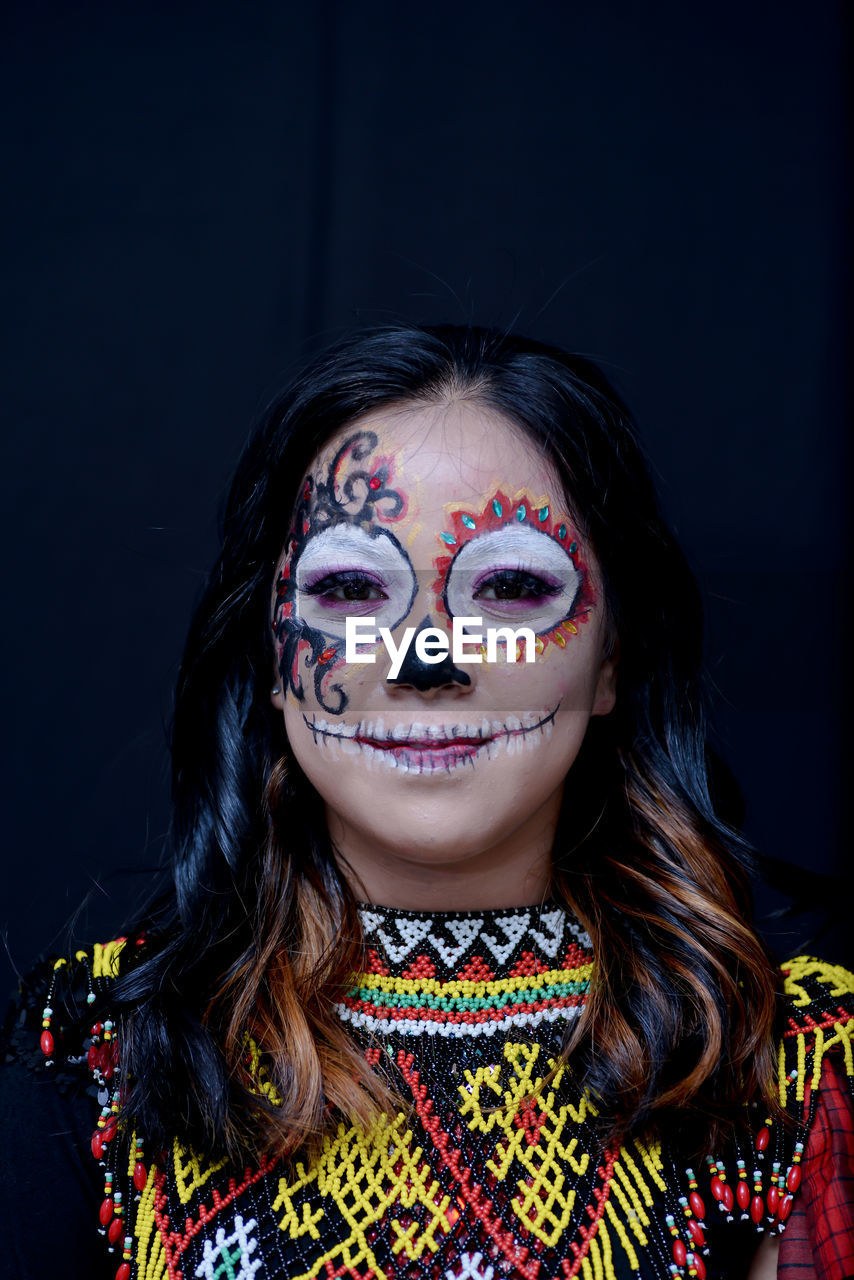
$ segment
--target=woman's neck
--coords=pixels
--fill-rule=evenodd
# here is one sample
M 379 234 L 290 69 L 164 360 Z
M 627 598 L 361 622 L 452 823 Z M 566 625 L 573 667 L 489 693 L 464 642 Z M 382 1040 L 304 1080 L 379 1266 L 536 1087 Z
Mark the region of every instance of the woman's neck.
M 327 809 L 327 821 L 332 847 L 341 870 L 357 900 L 405 910 L 430 912 L 504 909 L 541 904 L 550 893 L 552 856 L 560 799 L 543 806 L 521 827 L 481 849 L 449 848 L 445 843 L 430 847 L 408 847 L 405 833 L 384 844 L 342 821 L 337 814 Z

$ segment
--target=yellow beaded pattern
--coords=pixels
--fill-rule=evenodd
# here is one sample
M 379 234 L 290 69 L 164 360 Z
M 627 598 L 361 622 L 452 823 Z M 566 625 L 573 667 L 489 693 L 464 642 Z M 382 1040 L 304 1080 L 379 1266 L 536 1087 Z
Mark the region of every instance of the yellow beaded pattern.
M 246 1064 L 252 1088 L 255 1092 L 265 1095 L 271 1104 L 277 1106 L 281 1105 L 281 1097 L 270 1077 L 267 1066 L 254 1039 L 246 1032 L 243 1042 L 246 1059 Z
M 385 1250 L 402 1264 L 435 1257 L 467 1206 L 442 1170 L 443 1153 L 429 1127 L 426 1141 L 413 1111 L 378 1118 L 368 1131 L 343 1123 L 324 1141 L 317 1159 L 265 1174 L 278 1229 L 301 1246 L 302 1263 L 289 1272 L 289 1280 L 313 1280 L 350 1271 L 390 1280 L 396 1271 Z M 530 1037 L 520 1041 L 496 1036 L 493 1062 L 463 1070 L 455 1108 L 445 1111 L 443 1123 L 458 1121 L 472 1133 L 491 1139 L 475 1172 L 507 1187 L 503 1227 L 515 1238 L 538 1241 L 546 1249 L 556 1249 L 568 1235 L 580 1243 L 579 1226 L 589 1224 L 594 1204 L 586 1204 L 595 1158 L 581 1143 L 591 1134 L 579 1128 L 598 1113 L 587 1093 L 573 1086 L 571 1070 Z M 586 1280 L 616 1280 L 617 1265 L 637 1271 L 659 1228 L 660 1196 L 668 1192 L 661 1147 L 634 1141 L 610 1158 L 609 1173 L 596 1196 L 598 1219 L 573 1270 Z M 841 1007 L 854 991 L 854 974 L 802 955 L 783 967 L 792 1016 L 779 1051 L 778 1091 L 781 1103 L 804 1100 L 807 1080 L 817 1087 L 825 1054 L 834 1049 L 854 1078 L 854 1019 Z M 452 1001 L 497 1002 L 522 992 L 590 981 L 592 964 L 496 980 L 394 978 L 375 973 L 358 975 L 358 994 L 382 993 L 391 1009 L 397 996 L 404 1006 Z M 172 1272 L 155 1218 L 156 1170 L 152 1163 L 134 1215 L 135 1273 L 139 1280 L 163 1280 Z M 226 1162 L 206 1163 L 175 1141 L 170 1159 L 175 1225 L 180 1225 L 179 1203 L 191 1216 Z M 275 1105 L 281 1101 L 256 1043 L 245 1036 L 245 1061 L 253 1085 Z M 94 978 L 116 974 L 123 939 L 77 956 L 89 961 Z M 815 982 L 827 993 L 817 1004 Z
M 321 1207 L 312 1213 L 305 1194 L 313 1187 L 338 1209 L 349 1233 L 317 1259 L 312 1268 L 292 1280 L 309 1280 L 333 1262 L 351 1268 L 367 1264 L 380 1280 L 384 1276 L 366 1235 L 391 1210 L 406 1211 L 417 1203 L 427 1209 L 427 1222 L 405 1230 L 395 1214 L 389 1223 L 395 1238 L 392 1251 L 413 1260 L 437 1249 L 436 1234 L 450 1230 L 447 1214 L 450 1198 L 439 1194 L 441 1190 L 421 1147 L 413 1142 L 412 1128 L 402 1113 L 391 1119 L 382 1115 L 368 1133 L 341 1124 L 334 1138 L 325 1140 L 320 1157 L 310 1167 L 297 1163 L 294 1179 L 280 1178 L 272 1210 L 282 1214 L 278 1225 L 294 1239 L 307 1235 L 314 1240 L 321 1240 L 319 1225 L 327 1212 Z
M 491 980 L 441 979 L 424 977 L 415 979 L 372 974 L 359 975 L 358 988 L 415 997 L 426 997 L 433 996 L 458 999 L 507 995 L 535 987 L 539 989 L 559 984 L 578 982 L 588 983 L 594 966 L 590 963 L 578 967 L 554 969 L 530 975 L 524 975 Z
M 156 1170 L 153 1164 L 149 1169 L 146 1184 L 136 1209 L 134 1232 L 136 1243 L 135 1263 L 137 1280 L 162 1280 L 166 1272 L 167 1262 L 161 1238 L 156 1228 L 155 1215 L 155 1196 L 156 1192 L 155 1177 Z
M 435 1252 L 457 1214 L 452 1198 L 444 1193 L 423 1148 L 415 1141 L 411 1118 L 400 1112 L 393 1120 L 382 1116 L 368 1133 L 341 1124 L 334 1138 L 325 1139 L 319 1159 L 310 1165 L 298 1163 L 291 1177 L 280 1177 L 274 1207 L 281 1228 L 293 1239 L 328 1240 L 325 1204 L 338 1210 L 348 1232 L 291 1280 L 311 1280 L 333 1267 L 368 1267 L 379 1280 L 391 1280 L 391 1273 L 383 1269 L 369 1241 L 371 1231 L 391 1212 L 392 1254 L 414 1260 Z M 580 1148 L 575 1128 L 597 1112 L 586 1094 L 571 1102 L 560 1088 L 567 1070 L 550 1058 L 540 1065 L 541 1046 L 528 1043 L 506 1043 L 502 1054 L 511 1071 L 505 1084 L 495 1065 L 464 1073 L 458 1112 L 472 1132 L 495 1135 L 495 1147 L 485 1166 L 501 1182 L 514 1166 L 519 1173 L 512 1205 L 517 1228 L 554 1248 L 585 1205 L 578 1203 L 575 1189 L 567 1186 L 567 1175 L 588 1173 L 591 1155 Z M 658 1150 L 637 1145 L 621 1153 L 614 1165 L 609 1197 L 581 1273 L 613 1280 L 615 1252 L 620 1249 L 631 1267 L 638 1269 L 638 1249 L 646 1247 L 655 1187 L 664 1189 Z M 533 1143 L 515 1117 L 530 1107 L 538 1127 Z M 423 1210 L 418 1220 L 404 1228 L 399 1217 L 417 1205 Z M 553 1073 L 544 1093 L 544 1072 Z
M 567 1122 L 580 1123 L 596 1110 L 584 1094 L 575 1107 L 570 1101 L 556 1102 L 556 1095 L 566 1071 L 550 1058 L 546 1070 L 555 1072 L 549 1091 L 540 1096 L 544 1076 L 534 1073 L 540 1053 L 540 1045 L 506 1043 L 503 1056 L 511 1067 L 510 1079 L 502 1092 L 498 1069 L 492 1066 L 465 1073 L 466 1084 L 460 1087 L 461 1100 L 460 1114 L 468 1119 L 468 1129 L 485 1134 L 495 1131 L 498 1141 L 492 1157 L 486 1161 L 486 1168 L 502 1182 L 515 1161 L 528 1176 L 517 1183 L 519 1194 L 511 1203 L 521 1225 L 552 1248 L 569 1227 L 575 1203 L 575 1190 L 563 1191 L 565 1169 L 580 1175 L 587 1173 L 591 1155 L 578 1151 L 578 1142 Z M 530 1106 L 536 1122 L 536 1142 L 530 1143 L 530 1130 L 518 1125 L 516 1116 Z
M 92 977 L 97 978 L 108 978 L 117 976 L 119 972 L 120 955 L 126 944 L 126 939 L 121 938 L 102 944 L 94 943 L 91 959 Z M 79 951 L 75 954 L 77 959 L 83 961 L 89 959 L 88 951 Z
M 213 1175 L 228 1163 L 225 1158 L 204 1167 L 193 1152 L 185 1148 L 176 1139 L 173 1144 L 173 1170 L 177 1192 L 182 1205 L 186 1205 L 196 1191 L 205 1185 Z

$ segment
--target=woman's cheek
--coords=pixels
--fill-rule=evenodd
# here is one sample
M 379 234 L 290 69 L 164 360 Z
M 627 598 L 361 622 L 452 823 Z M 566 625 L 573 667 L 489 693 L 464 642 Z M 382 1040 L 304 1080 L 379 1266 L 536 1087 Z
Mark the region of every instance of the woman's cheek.
M 488 681 L 492 697 L 517 706 L 526 702 L 533 706 L 561 704 L 562 709 L 571 706 L 581 709 L 589 705 L 595 680 L 586 668 L 588 664 L 578 662 L 576 656 L 566 650 L 552 649 L 536 656 L 533 662 L 483 664 L 484 680 Z

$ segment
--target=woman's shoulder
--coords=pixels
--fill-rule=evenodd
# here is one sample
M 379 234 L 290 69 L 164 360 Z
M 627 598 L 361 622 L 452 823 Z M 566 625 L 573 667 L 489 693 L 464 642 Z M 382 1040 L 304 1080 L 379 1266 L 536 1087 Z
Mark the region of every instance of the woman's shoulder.
M 20 1063 L 33 1069 L 51 1066 L 58 1083 L 63 1083 L 77 1066 L 92 1067 L 92 1045 L 110 1044 L 114 1037 L 115 1025 L 109 1014 L 111 988 L 127 963 L 128 938 L 120 937 L 102 943 L 94 943 L 74 949 L 69 954 L 42 956 L 19 979 L 8 1010 L 2 1032 L 3 1061 Z
M 784 962 L 780 967 L 783 997 L 778 1035 L 778 1091 L 781 1104 L 800 1120 L 813 1123 L 817 1102 L 816 1093 L 831 1082 L 847 1084 L 848 1093 L 854 1094 L 854 1057 L 851 1052 L 854 1039 L 854 973 L 844 967 L 810 955 L 799 955 Z
M 811 955 L 799 955 L 781 964 L 783 1002 L 779 1046 L 778 1090 L 780 1103 L 794 1120 L 794 1153 L 781 1190 L 787 1192 L 792 1211 L 781 1246 L 780 1263 L 789 1275 L 811 1280 L 817 1274 L 832 1276 L 854 1274 L 854 1041 L 854 972 Z
M 0 1234 L 22 1280 L 42 1274 L 55 1264 L 54 1247 L 61 1241 L 68 1280 L 90 1280 L 104 1273 L 107 1257 L 96 1228 L 105 1197 L 100 1157 L 118 1106 L 115 1028 L 110 1014 L 111 994 L 128 942 L 120 938 L 75 949 L 69 955 L 42 957 L 20 977 L 0 1037 Z M 117 1273 L 115 1260 L 109 1275 Z
M 842 1054 L 850 1071 L 852 1067 L 850 1044 L 854 1033 L 854 971 L 811 955 L 799 955 L 781 964 L 783 1000 L 782 1053 L 789 1047 L 800 1055 L 810 1050 L 821 1058 L 828 1051 L 838 1049 Z

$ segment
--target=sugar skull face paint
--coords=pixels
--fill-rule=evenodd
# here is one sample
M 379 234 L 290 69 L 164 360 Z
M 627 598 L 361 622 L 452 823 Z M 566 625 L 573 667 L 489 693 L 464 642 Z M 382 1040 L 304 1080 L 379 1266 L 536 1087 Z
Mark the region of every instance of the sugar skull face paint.
M 542 653 L 550 641 L 563 648 L 585 618 L 595 598 L 590 575 L 568 517 L 554 513 L 556 507 L 546 499 L 535 501 L 525 491 L 510 497 L 498 490 L 478 514 L 459 508 L 449 513 L 448 526 L 438 535 L 443 548 L 453 548 L 453 553 L 442 555 L 437 562 L 440 574 L 437 584 L 446 614 L 454 618 L 480 612 L 486 621 L 521 619 L 537 633 L 537 652 Z
M 582 577 L 566 553 L 544 534 L 523 526 L 510 527 L 483 534 L 462 547 L 447 572 L 442 602 L 450 616 L 471 615 L 479 609 L 486 615 L 504 619 L 520 616 L 538 633 L 549 631 L 571 616 L 573 605 L 581 589 Z
M 341 661 L 346 616 L 381 615 L 383 624 L 393 628 L 408 614 L 416 593 L 415 576 L 404 549 L 382 524 L 399 520 L 407 509 L 404 494 L 388 486 L 390 462 L 377 454 L 378 436 L 369 430 L 349 431 L 324 468 L 306 477 L 296 509 L 286 555 L 277 582 L 273 624 L 280 675 L 298 701 L 306 695 L 299 661 L 312 676 L 315 698 L 325 710 L 340 715 L 348 699 L 343 687 L 328 679 Z M 358 465 L 369 458 L 372 465 L 366 469 Z
M 333 437 L 318 456 L 303 487 L 277 577 L 272 613 L 282 691 L 273 696 L 298 763 L 324 799 L 333 843 L 364 897 L 419 906 L 440 867 L 459 883 L 488 874 L 493 899 L 499 878 L 511 903 L 538 899 L 547 870 L 565 776 L 575 758 L 591 715 L 606 714 L 614 704 L 615 664 L 609 653 L 596 561 L 573 525 L 558 475 L 520 430 L 476 403 L 458 402 L 435 406 L 403 405 L 372 413 Z M 460 666 L 447 657 L 432 665 L 415 656 L 417 641 L 450 635 L 455 618 L 481 617 L 485 626 L 532 627 L 538 647 L 534 663 L 502 661 Z M 397 645 L 410 644 L 392 680 L 390 654 L 379 644 L 370 663 L 344 661 L 344 634 L 347 617 L 375 618 Z

